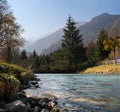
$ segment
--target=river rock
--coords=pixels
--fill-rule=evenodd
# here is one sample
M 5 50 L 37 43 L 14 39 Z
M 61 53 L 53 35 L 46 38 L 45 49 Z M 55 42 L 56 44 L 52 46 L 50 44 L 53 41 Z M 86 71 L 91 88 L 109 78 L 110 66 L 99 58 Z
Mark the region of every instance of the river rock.
M 41 112 L 50 112 L 46 109 L 42 109 Z
M 39 106 L 35 106 L 34 111 L 35 112 L 40 112 L 40 110 Z
M 26 106 L 22 101 L 18 100 L 7 104 L 4 106 L 5 110 L 5 111 L 14 112 L 27 112 L 27 107 Z
M 56 101 L 52 101 L 51 100 L 50 105 L 52 108 L 56 107 L 58 103 Z
M 5 112 L 5 110 L 0 108 L 0 112 Z
M 28 102 L 26 105 L 27 110 L 31 110 L 31 106 Z
M 45 98 L 42 99 L 38 102 L 40 103 L 38 103 L 41 108 L 49 108 L 49 105 L 48 105 L 50 101 L 49 99 Z

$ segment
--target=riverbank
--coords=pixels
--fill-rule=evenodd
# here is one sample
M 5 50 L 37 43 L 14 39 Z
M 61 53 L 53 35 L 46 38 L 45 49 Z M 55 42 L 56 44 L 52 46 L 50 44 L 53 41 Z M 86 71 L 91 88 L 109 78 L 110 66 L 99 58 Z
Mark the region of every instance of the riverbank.
M 84 74 L 120 74 L 120 65 L 101 65 L 97 66 L 90 68 L 87 69 L 82 72 Z
M 54 98 L 54 101 L 52 98 L 52 100 L 48 98 L 44 97 L 45 98 L 39 97 L 40 98 L 32 97 L 27 97 L 25 90 L 21 90 L 18 94 L 18 97 L 14 100 L 9 102 L 1 101 L 0 104 L 0 112 L 59 112 L 59 109 L 57 107 L 57 103 Z M 35 89 L 39 88 L 38 87 L 38 81 L 41 81 L 36 79 L 31 81 L 26 85 L 25 84 L 23 88 L 26 89 L 30 88 Z
M 0 63 L 0 112 L 41 112 L 47 111 L 56 112 L 60 111 L 57 108 L 57 102 L 55 100 L 51 100 L 48 98 L 37 98 L 27 97 L 24 91 L 26 89 L 31 88 L 35 89 L 39 87 L 38 81 L 41 79 L 38 80 L 31 70 L 29 69 L 25 69 L 20 66 L 12 64 L 4 63 Z

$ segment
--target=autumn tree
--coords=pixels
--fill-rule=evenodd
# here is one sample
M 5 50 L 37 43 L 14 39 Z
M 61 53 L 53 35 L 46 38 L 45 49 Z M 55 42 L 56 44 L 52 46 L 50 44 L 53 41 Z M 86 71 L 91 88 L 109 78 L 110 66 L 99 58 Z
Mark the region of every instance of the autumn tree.
M 17 23 L 15 18 L 13 14 L 10 10 L 10 6 L 8 4 L 7 0 L 1 0 L 0 3 L 0 46 L 3 46 L 0 48 L 8 49 L 6 50 L 7 52 L 7 62 L 11 62 L 12 56 L 12 52 L 17 48 L 15 47 L 19 47 L 23 45 L 24 44 L 24 40 L 21 36 L 21 34 L 23 30 L 19 24 Z
M 7 0 L 0 0 L 0 46 L 1 44 L 4 40 L 5 38 L 6 32 L 5 28 L 6 30 L 5 25 L 7 20 L 6 16 L 7 18 L 7 14 L 8 16 L 11 12 L 10 7 L 8 4 Z
M 87 59 L 88 61 L 91 65 L 95 63 L 96 59 L 95 53 L 95 49 L 96 47 L 94 42 L 89 42 L 86 48 L 86 53 Z
M 107 32 L 104 28 L 100 31 L 98 39 L 96 43 L 96 55 L 99 61 L 103 60 L 108 57 L 108 56 L 110 52 L 110 51 L 111 50 L 107 49 L 108 50 L 104 49 L 104 42 L 106 39 L 107 41 L 109 37 Z
M 115 64 L 116 62 L 116 50 L 119 50 L 120 48 L 120 36 L 114 36 L 110 37 L 110 38 L 105 40 L 104 43 L 104 48 L 105 50 L 109 50 L 109 49 L 113 52 L 114 56 Z

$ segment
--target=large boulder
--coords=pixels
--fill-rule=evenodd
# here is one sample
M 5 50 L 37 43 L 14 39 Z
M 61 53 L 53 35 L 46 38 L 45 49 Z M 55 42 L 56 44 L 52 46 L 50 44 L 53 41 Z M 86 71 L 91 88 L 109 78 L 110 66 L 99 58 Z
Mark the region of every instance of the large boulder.
M 12 102 L 5 105 L 4 107 L 5 111 L 14 112 L 27 112 L 27 107 L 22 101 L 18 100 L 13 102 Z

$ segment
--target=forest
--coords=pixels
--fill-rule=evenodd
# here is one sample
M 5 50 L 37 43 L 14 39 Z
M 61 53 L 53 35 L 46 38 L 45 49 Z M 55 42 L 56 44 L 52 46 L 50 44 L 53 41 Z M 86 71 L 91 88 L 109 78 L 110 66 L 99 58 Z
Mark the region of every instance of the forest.
M 117 54 L 119 54 L 120 44 L 120 38 L 119 34 L 117 34 L 113 36 L 108 34 L 105 28 L 101 29 L 99 33 L 98 38 L 96 42 L 91 42 L 86 46 L 83 45 L 84 34 L 81 34 L 80 30 L 76 27 L 76 23 L 70 15 L 68 18 L 66 24 L 66 26 L 63 31 L 64 33 L 62 41 L 62 47 L 56 51 L 53 52 L 47 55 L 38 55 L 34 49 L 34 53 L 28 53 L 23 47 L 25 44 L 25 39 L 21 37 L 21 35 L 24 31 L 24 30 L 16 21 L 16 19 L 13 14 L 10 7 L 7 2 L 8 1 L 2 0 L 0 3 L 1 8 L 0 9 L 0 60 L 1 62 L 5 62 L 22 66 L 24 68 L 29 68 L 33 70 L 33 72 L 38 73 L 74 73 L 82 71 L 87 68 L 90 67 L 98 65 L 98 63 L 103 61 L 106 60 L 116 60 Z
M 87 68 L 89 67 L 96 66 L 101 62 L 105 60 L 115 60 L 115 64 L 117 64 L 116 59 L 117 55 L 119 54 L 120 44 L 120 36 L 110 36 L 104 28 L 99 32 L 98 38 L 96 44 L 95 42 L 91 42 L 86 46 L 83 45 L 83 34 L 80 33 L 80 29 L 79 31 L 76 26 L 76 22 L 71 18 L 73 17 L 69 17 L 67 21 L 66 26 L 64 30 L 64 33 L 62 41 L 62 48 L 61 48 L 58 50 L 49 54 L 50 55 L 42 55 L 38 56 L 35 50 L 34 51 L 32 54 L 28 55 L 26 50 L 24 48 L 21 52 L 20 54 L 18 51 L 16 55 L 15 55 L 13 63 L 15 63 L 19 64 L 24 67 L 29 67 L 36 73 L 74 73 L 82 71 Z

